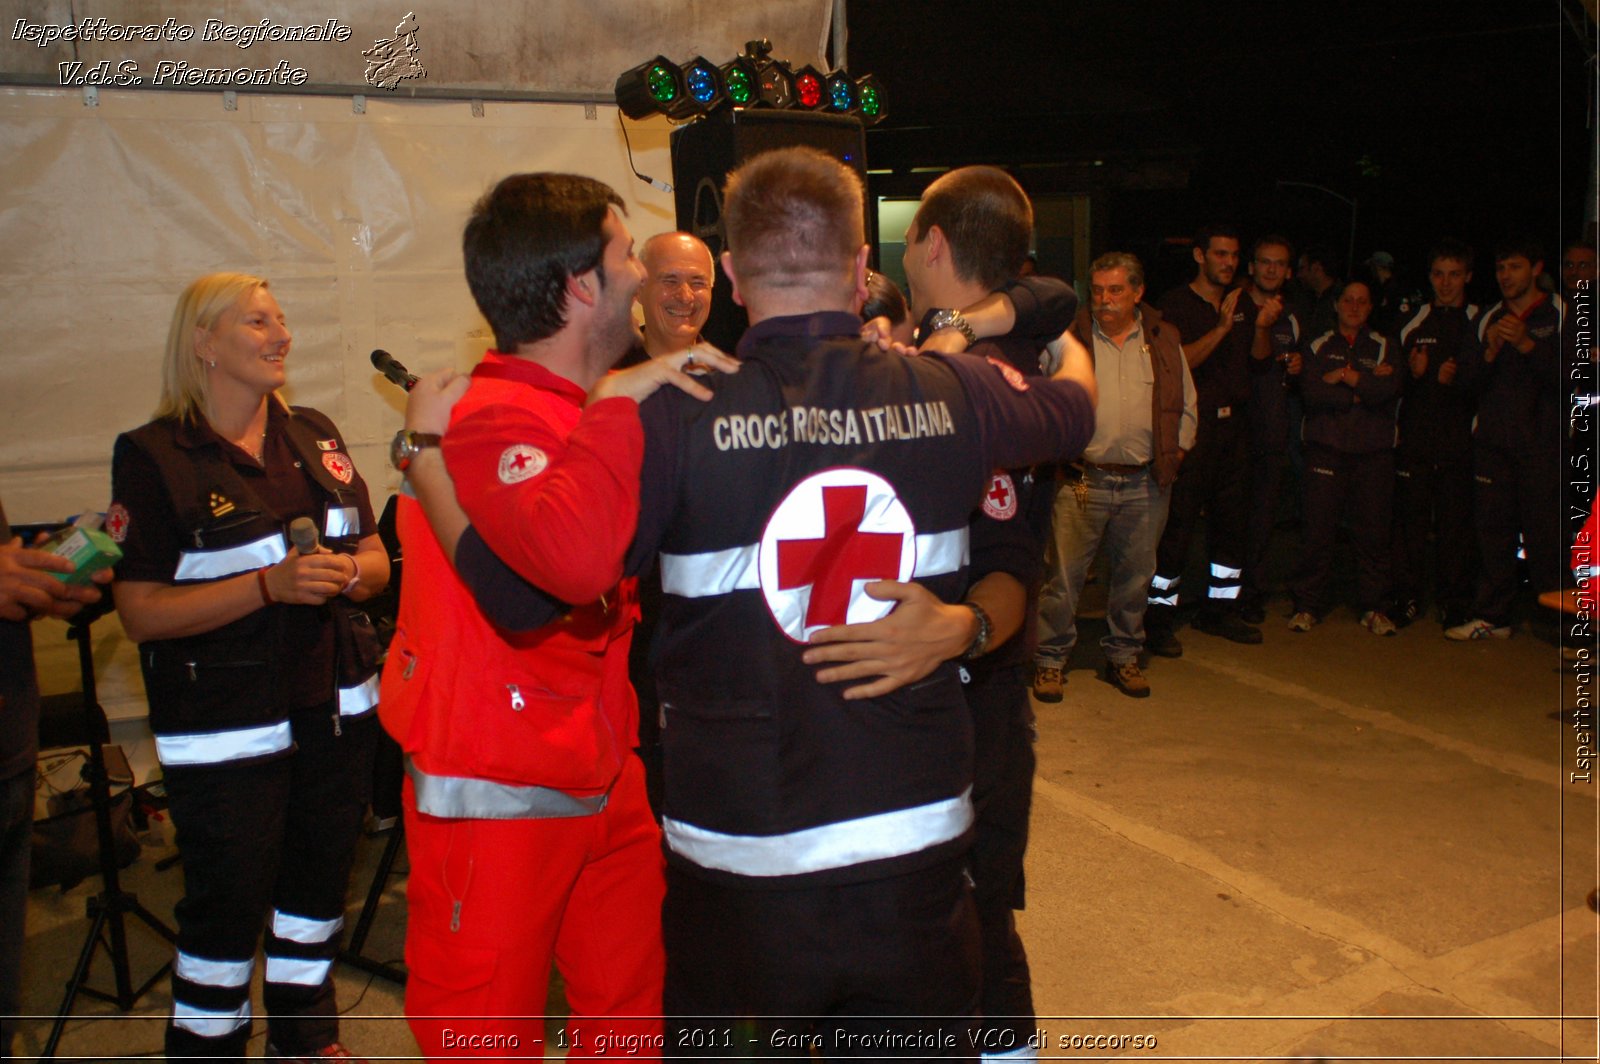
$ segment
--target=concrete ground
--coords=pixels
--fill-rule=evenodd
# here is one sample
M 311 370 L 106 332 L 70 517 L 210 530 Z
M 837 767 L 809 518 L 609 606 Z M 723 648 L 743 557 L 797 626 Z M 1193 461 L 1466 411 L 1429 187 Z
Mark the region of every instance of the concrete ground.
M 1041 707 L 1026 912 L 1019 919 L 1032 962 L 1045 1058 L 1188 1060 L 1597 1060 L 1600 941 L 1588 897 L 1600 880 L 1600 782 L 1571 778 L 1581 751 L 1572 708 L 1592 724 L 1594 672 L 1562 669 L 1555 647 L 1521 627 L 1510 641 L 1452 645 L 1430 618 L 1387 640 L 1371 636 L 1344 610 L 1303 636 L 1285 630 L 1286 602 L 1277 599 L 1260 647 L 1239 646 L 1184 628 L 1185 656 L 1151 664 L 1152 698 L 1133 701 L 1094 677 L 1102 622 L 1086 619 L 1063 704 Z M 37 1053 L 85 932 L 87 883 L 66 894 L 38 890 L 31 898 L 25 1001 L 30 1014 L 17 1051 Z M 129 1014 L 80 998 L 59 1055 L 93 1059 L 159 1054 L 168 993 L 164 980 Z M 344 966 L 337 970 L 346 1043 L 369 1058 L 415 1054 L 392 984 Z M 154 862 L 169 851 L 163 824 L 125 881 L 156 914 L 170 915 L 182 870 L 155 871 Z M 403 928 L 403 860 L 366 951 L 374 959 L 398 959 Z M 152 935 L 131 931 L 136 977 L 143 979 L 169 952 Z M 364 893 L 383 839 L 365 839 L 354 894 Z M 100 957 L 90 982 L 107 987 L 110 966 Z

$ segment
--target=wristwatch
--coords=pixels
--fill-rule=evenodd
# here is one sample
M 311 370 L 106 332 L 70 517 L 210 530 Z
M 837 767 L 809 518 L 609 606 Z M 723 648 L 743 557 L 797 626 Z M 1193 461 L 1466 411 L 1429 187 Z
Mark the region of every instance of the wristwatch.
M 945 328 L 955 328 L 965 337 L 969 345 L 977 343 L 977 338 L 975 332 L 966 318 L 958 309 L 936 309 L 929 320 L 929 335 Z
M 965 601 L 960 604 L 972 611 L 977 621 L 977 631 L 973 640 L 961 655 L 963 660 L 972 660 L 980 657 L 988 651 L 993 629 L 991 619 L 985 610 L 975 602 Z
M 402 429 L 394 436 L 390 450 L 390 462 L 396 470 L 405 473 L 423 448 L 440 446 L 442 437 L 438 434 L 417 432 Z

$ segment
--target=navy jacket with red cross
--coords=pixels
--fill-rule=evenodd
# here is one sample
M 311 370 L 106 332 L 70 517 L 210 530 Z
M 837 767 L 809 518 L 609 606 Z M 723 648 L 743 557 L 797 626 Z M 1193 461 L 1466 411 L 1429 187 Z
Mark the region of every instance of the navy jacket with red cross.
M 113 504 L 106 527 L 123 545 L 124 557 L 117 567 L 118 579 L 185 585 L 218 581 L 279 562 L 290 548 L 286 528 L 295 517 L 308 516 L 317 524 L 321 544 L 339 553 L 353 553 L 362 536 L 377 529 L 365 488 L 333 423 L 317 410 L 297 407 L 290 411 L 269 400 L 268 458 L 281 441 L 288 447 L 283 473 L 298 480 L 303 473 L 306 510 L 285 513 L 262 494 L 264 471 L 248 466 L 206 424 L 160 419 L 117 437 L 113 463 Z M 271 759 L 293 750 L 289 713 L 336 698 L 341 716 L 370 714 L 377 702 L 377 661 L 339 662 L 332 609 L 345 607 L 338 599 L 326 607 L 269 604 L 214 630 L 191 636 L 142 642 L 140 657 L 158 755 L 165 767 L 199 767 Z
M 956 600 L 968 585 L 968 520 L 993 471 L 1079 455 L 1093 428 L 1093 407 L 1077 384 L 1024 379 L 1010 366 L 969 356 L 903 358 L 857 340 L 858 320 L 842 312 L 761 321 L 740 340 L 740 372 L 711 380 L 715 398 L 705 404 L 668 388 L 640 407 L 646 439 L 638 533 L 628 562 L 635 572 L 659 549 L 664 599 L 653 655 L 664 720 L 665 787 L 663 828 L 670 859 L 690 870 L 747 887 L 877 879 L 951 856 L 965 846 L 971 825 L 971 722 L 952 663 L 884 698 L 846 702 L 842 684 L 822 685 L 801 658 L 808 636 L 823 626 L 876 619 L 888 610 L 862 590 L 873 579 L 917 580 L 946 602 Z

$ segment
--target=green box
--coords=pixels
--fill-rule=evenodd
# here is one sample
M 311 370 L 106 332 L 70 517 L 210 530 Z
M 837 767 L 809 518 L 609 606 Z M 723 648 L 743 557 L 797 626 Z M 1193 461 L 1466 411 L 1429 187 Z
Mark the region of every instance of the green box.
M 57 538 L 46 544 L 45 549 L 72 561 L 75 567 L 72 573 L 54 572 L 50 574 L 70 585 L 89 584 L 96 572 L 113 565 L 122 558 L 122 552 L 115 542 L 103 531 L 71 527 L 58 534 Z

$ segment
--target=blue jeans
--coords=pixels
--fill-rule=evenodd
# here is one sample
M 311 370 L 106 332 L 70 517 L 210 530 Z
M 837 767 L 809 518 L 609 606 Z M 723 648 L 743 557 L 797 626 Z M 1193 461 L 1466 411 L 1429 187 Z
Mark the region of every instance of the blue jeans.
M 1084 472 L 1088 491 L 1086 505 L 1079 506 L 1073 484 L 1062 485 L 1054 501 L 1054 537 L 1047 582 L 1040 595 L 1036 664 L 1062 668 L 1076 642 L 1076 608 L 1089 566 L 1104 543 L 1108 633 L 1101 643 L 1107 660 L 1115 666 L 1136 660 L 1144 645 L 1144 620 L 1149 584 L 1156 570 L 1156 550 L 1167 520 L 1170 492 L 1159 487 L 1148 469 L 1135 474 L 1120 474 L 1089 468 Z

